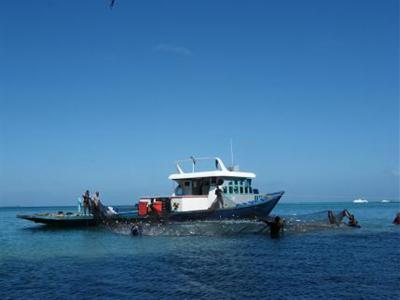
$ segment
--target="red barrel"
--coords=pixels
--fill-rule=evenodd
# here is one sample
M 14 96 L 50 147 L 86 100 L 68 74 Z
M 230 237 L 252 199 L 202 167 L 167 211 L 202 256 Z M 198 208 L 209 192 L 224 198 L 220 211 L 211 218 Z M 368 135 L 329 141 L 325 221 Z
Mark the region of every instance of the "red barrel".
M 139 208 L 138 214 L 141 216 L 147 215 L 148 211 L 148 201 L 141 201 L 143 200 L 139 201 L 138 210 Z
M 161 214 L 162 210 L 162 201 L 154 201 L 153 206 L 153 211 L 158 212 L 156 213 Z

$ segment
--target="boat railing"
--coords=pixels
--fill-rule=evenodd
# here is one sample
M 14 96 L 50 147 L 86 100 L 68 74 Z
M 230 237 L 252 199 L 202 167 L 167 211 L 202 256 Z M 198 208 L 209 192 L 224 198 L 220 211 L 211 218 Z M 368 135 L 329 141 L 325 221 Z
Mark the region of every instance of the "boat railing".
M 183 171 L 181 163 L 187 162 L 191 162 L 192 164 L 192 170 L 193 174 L 195 172 L 195 168 L 198 161 L 209 161 L 214 160 L 215 162 L 215 167 L 217 170 L 226 171 L 228 170 L 223 162 L 220 158 L 216 157 L 196 157 L 190 156 L 192 157 L 175 161 L 177 169 L 180 174 L 182 174 L 187 173 Z

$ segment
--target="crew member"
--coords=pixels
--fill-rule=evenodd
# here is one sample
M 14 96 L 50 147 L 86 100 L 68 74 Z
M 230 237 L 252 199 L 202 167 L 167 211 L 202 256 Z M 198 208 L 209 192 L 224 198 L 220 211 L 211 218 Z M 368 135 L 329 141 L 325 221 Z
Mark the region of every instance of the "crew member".
M 215 191 L 216 198 L 213 202 L 209 208 L 209 210 L 214 210 L 225 207 L 224 206 L 224 202 L 222 194 L 223 194 L 222 190 L 219 187 L 219 185 L 217 185 Z
M 153 216 L 158 218 L 160 216 L 161 212 L 158 207 L 157 205 L 159 200 L 155 199 L 157 198 L 152 198 L 148 204 L 148 212 L 149 216 Z
M 100 200 L 99 193 L 100 192 L 96 191 L 94 196 L 93 197 L 93 207 L 92 211 L 94 215 L 99 216 L 101 212 L 101 204 Z
M 78 197 L 78 202 L 77 200 L 78 204 L 78 213 L 79 215 L 82 214 L 83 208 L 82 198 L 80 197 Z
M 90 200 L 91 202 L 90 194 L 89 190 L 85 190 L 87 191 L 82 195 L 83 201 L 83 203 L 84 215 L 88 215 L 90 211 Z
M 155 199 L 151 199 L 149 203 L 148 204 L 148 213 L 156 213 L 154 206 Z
M 224 206 L 224 202 L 222 194 L 223 193 L 218 184 L 217 187 L 215 191 L 217 205 L 218 208 L 223 208 Z

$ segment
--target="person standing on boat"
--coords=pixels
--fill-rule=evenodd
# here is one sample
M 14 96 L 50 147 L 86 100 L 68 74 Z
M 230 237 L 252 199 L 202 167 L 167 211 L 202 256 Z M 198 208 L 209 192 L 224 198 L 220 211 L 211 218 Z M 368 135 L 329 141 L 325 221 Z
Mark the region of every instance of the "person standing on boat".
M 90 194 L 89 190 L 85 190 L 87 191 L 82 195 L 83 201 L 83 205 L 84 215 L 88 215 L 90 211 L 90 200 L 91 202 Z
M 96 191 L 94 196 L 93 197 L 93 206 L 92 211 L 94 215 L 99 216 L 100 214 L 101 203 L 100 200 L 99 193 L 100 192 Z
M 220 184 L 221 186 L 223 183 L 223 181 L 221 179 L 217 182 L 215 192 L 216 197 L 215 199 L 209 208 L 209 210 L 213 210 L 217 209 L 222 208 L 224 207 L 223 192 L 220 188 Z
M 217 206 L 217 208 L 223 208 L 224 206 L 224 202 L 222 194 L 223 194 L 222 190 L 220 188 L 218 184 L 217 187 L 215 191 Z
M 83 208 L 82 198 L 80 197 L 78 197 L 78 202 L 77 200 L 78 204 L 78 213 L 79 215 L 82 214 Z
M 225 202 L 224 204 L 223 192 L 220 186 L 222 186 L 224 182 L 222 179 L 219 179 L 217 182 L 217 188 L 215 192 L 215 194 L 216 194 L 219 207 L 220 208 L 224 208 Z

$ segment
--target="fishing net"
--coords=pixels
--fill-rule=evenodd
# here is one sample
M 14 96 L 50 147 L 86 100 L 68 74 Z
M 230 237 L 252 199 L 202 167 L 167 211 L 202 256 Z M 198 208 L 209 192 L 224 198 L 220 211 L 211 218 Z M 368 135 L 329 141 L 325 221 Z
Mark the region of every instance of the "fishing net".
M 343 227 L 343 220 L 346 215 L 347 210 L 339 211 L 326 210 L 307 214 L 297 215 L 290 215 L 284 217 L 286 230 L 290 232 L 309 232 L 313 231 L 335 229 Z
M 189 236 L 193 235 L 212 236 L 224 235 L 253 234 L 261 233 L 268 231 L 264 223 L 257 221 L 241 221 L 235 220 L 233 221 L 198 221 L 190 222 L 162 223 L 157 224 L 155 223 L 116 223 L 104 225 L 110 230 L 116 233 L 126 235 L 160 236 Z
M 118 234 L 140 236 L 187 236 L 196 235 L 211 236 L 228 235 L 251 234 L 265 234 L 269 232 L 269 228 L 266 223 L 260 220 L 234 220 L 212 221 L 173 222 L 157 223 L 137 222 L 105 220 L 103 226 L 113 232 Z M 284 221 L 284 232 L 290 234 L 302 233 L 343 228 L 341 225 L 344 216 L 343 211 L 335 211 L 327 210 L 306 214 L 281 216 Z M 271 216 L 266 220 L 272 221 L 275 216 Z

